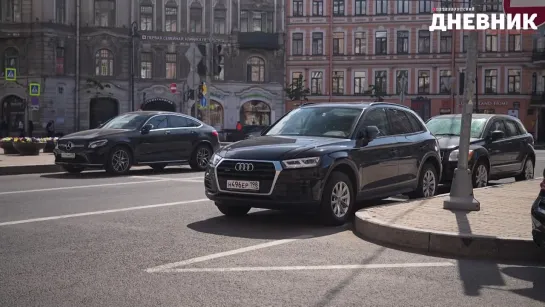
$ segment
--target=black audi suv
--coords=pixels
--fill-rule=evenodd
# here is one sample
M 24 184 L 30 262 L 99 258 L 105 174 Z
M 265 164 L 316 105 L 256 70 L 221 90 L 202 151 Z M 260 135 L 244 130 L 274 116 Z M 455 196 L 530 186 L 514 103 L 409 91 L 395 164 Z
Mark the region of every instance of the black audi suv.
M 389 103 L 372 103 L 368 104 L 322 104 L 304 105 L 286 114 L 259 136 L 228 145 L 213 155 L 205 174 L 204 184 L 207 197 L 214 201 L 220 212 L 228 216 L 246 215 L 252 207 L 271 209 L 293 209 L 318 210 L 324 223 L 331 225 L 344 224 L 349 218 L 358 200 L 386 198 L 393 195 L 407 193 L 413 197 L 428 197 L 436 194 L 441 172 L 439 150 L 437 140 L 427 129 L 423 121 L 411 110 L 403 106 Z
M 70 134 L 60 138 L 54 151 L 55 163 L 70 173 L 78 173 L 87 168 L 102 168 L 113 174 L 126 174 L 133 165 L 148 165 L 155 169 L 160 170 L 170 164 L 183 164 L 188 163 L 194 170 L 205 170 L 214 151 L 218 150 L 220 146 L 217 131 L 212 127 L 207 125 L 192 117 L 177 113 L 154 111 L 139 111 L 123 114 L 110 120 L 97 129 L 82 131 Z
M 512 116 L 496 114 L 473 114 L 471 125 L 469 160 L 469 167 L 472 172 L 472 183 L 475 188 L 487 186 L 489 180 L 497 180 L 514 176 L 517 181 L 533 179 L 535 162 L 534 140 L 532 135 L 527 132 L 520 120 Z M 442 182 L 449 184 L 452 180 L 454 171 L 457 166 L 461 123 L 461 114 L 442 115 L 431 118 L 427 123 L 428 129 L 438 138 L 443 166 Z

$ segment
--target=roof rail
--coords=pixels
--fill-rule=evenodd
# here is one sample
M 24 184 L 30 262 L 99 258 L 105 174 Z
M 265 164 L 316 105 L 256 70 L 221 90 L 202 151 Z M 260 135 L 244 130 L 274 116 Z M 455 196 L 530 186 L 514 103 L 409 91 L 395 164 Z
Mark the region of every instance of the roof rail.
M 299 105 L 301 108 L 301 106 L 310 105 L 316 104 L 316 102 L 305 102 Z
M 388 102 L 373 102 L 369 104 L 373 106 L 378 105 L 384 105 L 397 106 L 405 108 L 410 109 L 409 107 L 401 104 Z

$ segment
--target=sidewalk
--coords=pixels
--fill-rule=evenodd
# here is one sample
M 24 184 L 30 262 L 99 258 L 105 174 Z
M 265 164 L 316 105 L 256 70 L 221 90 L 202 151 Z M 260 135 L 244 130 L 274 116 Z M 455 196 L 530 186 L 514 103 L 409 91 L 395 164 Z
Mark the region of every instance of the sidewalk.
M 532 240 L 531 229 L 530 209 L 539 192 L 539 179 L 478 189 L 474 190 L 475 198 L 481 202 L 481 211 L 472 212 L 443 210 L 443 201 L 447 195 L 442 195 L 432 198 L 367 208 L 356 213 L 355 230 L 362 237 L 376 242 L 402 248 L 448 256 L 465 256 L 475 258 L 485 258 L 509 260 L 526 260 L 530 261 L 545 259 L 545 253 L 537 248 Z

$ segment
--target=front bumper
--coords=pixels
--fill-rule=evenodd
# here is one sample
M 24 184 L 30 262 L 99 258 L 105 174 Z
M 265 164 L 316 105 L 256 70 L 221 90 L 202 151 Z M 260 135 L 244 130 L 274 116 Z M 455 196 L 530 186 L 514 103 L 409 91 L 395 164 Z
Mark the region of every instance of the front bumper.
M 208 166 L 206 171 L 204 180 L 206 196 L 213 201 L 233 205 L 250 206 L 255 208 L 272 209 L 304 209 L 318 208 L 321 202 L 321 196 L 325 175 L 323 171 L 317 168 L 285 170 L 279 167 L 279 162 L 276 167 L 276 172 L 275 176 L 272 180 L 266 179 L 259 180 L 263 188 L 258 192 L 253 192 L 235 191 L 226 189 L 226 180 L 254 180 L 237 177 L 235 172 L 232 178 L 223 174 L 217 175 L 216 167 Z
M 105 147 L 102 147 L 93 149 L 83 148 L 77 150 L 65 151 L 56 148 L 53 152 L 55 157 L 55 164 L 60 165 L 66 165 L 83 167 L 92 168 L 100 168 L 104 167 L 108 157 L 109 149 Z M 74 154 L 73 158 L 62 157 L 62 153 L 67 153 Z
M 545 206 L 542 202 L 542 195 L 538 196 L 533 205 L 531 210 L 532 230 L 532 234 L 534 242 L 539 246 L 545 248 Z

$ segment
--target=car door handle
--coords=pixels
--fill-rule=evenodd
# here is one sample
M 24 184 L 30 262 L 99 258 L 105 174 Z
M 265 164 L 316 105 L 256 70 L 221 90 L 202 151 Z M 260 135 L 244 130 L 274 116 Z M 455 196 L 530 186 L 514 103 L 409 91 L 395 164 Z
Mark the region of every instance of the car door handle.
M 166 136 L 167 135 L 171 134 L 171 131 L 165 131 Z
M 400 151 L 396 149 L 391 149 L 390 151 L 391 155 L 394 155 L 398 153 Z

